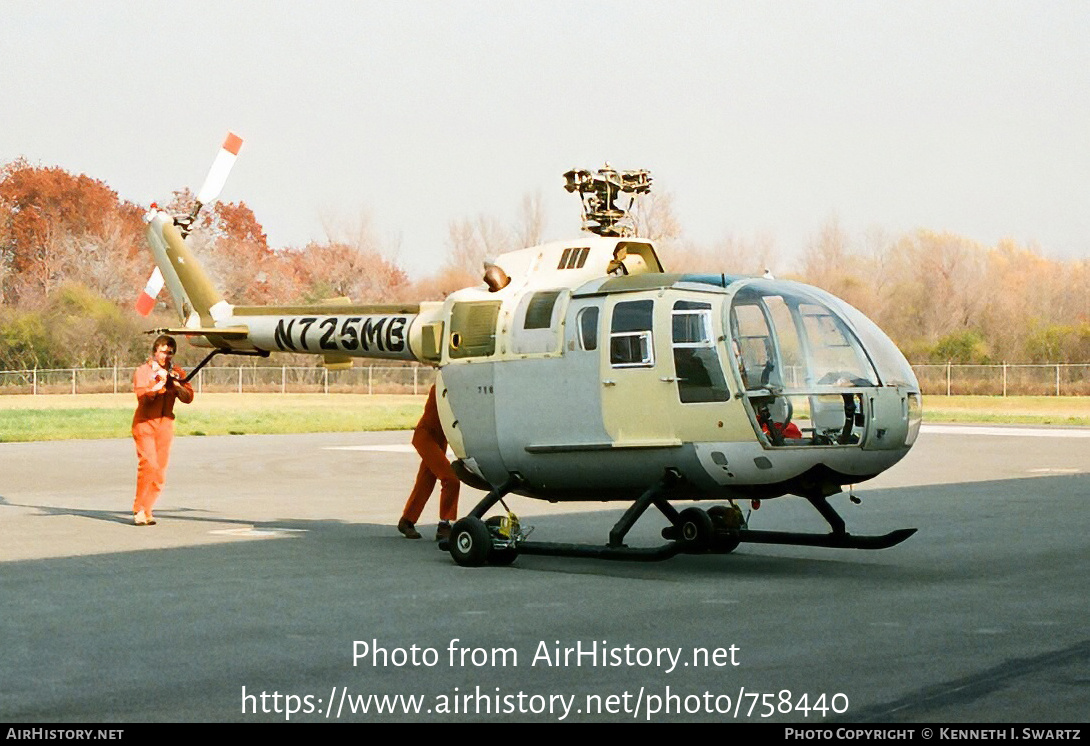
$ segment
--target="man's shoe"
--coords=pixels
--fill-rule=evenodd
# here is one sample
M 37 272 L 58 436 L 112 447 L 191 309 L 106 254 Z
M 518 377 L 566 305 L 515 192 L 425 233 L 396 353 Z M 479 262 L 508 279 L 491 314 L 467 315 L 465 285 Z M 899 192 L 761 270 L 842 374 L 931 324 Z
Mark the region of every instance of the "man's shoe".
M 146 517 L 147 518 L 146 525 L 156 525 L 157 521 L 149 511 Z
M 452 527 L 450 521 L 443 521 L 438 524 L 435 539 L 437 541 L 449 540 L 451 535 Z
M 415 529 L 413 522 L 412 522 L 402 517 L 397 526 L 397 530 L 407 538 L 410 539 L 418 539 L 422 538 L 421 534 Z
M 149 522 L 144 511 L 142 510 L 134 514 L 134 525 L 142 526 L 145 525 L 149 525 Z

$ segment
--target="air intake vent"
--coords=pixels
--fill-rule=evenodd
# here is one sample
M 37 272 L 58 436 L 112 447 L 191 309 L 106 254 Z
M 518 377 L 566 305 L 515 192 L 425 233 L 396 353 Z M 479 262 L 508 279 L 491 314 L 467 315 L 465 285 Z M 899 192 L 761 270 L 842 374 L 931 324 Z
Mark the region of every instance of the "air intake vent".
M 497 301 L 471 302 L 455 303 L 451 313 L 451 331 L 449 345 L 449 357 L 454 358 L 489 356 L 495 353 L 495 332 L 501 302 Z

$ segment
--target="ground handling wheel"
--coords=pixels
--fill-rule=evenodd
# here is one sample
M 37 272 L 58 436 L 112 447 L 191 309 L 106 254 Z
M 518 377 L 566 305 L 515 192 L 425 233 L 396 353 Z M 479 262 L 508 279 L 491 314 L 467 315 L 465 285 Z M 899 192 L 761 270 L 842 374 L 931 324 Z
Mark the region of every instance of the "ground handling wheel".
M 708 513 L 716 530 L 714 552 L 726 554 L 734 551 L 740 544 L 738 532 L 745 527 L 745 519 L 737 506 L 733 504 L 729 507 L 720 505 L 709 508 Z
M 494 538 L 491 552 L 488 558 L 488 564 L 496 566 L 509 566 L 517 559 L 519 552 L 515 546 L 499 547 Z M 497 535 L 499 539 L 509 541 L 510 537 L 503 534 L 504 516 L 492 516 L 485 520 L 486 526 L 492 534 Z
M 715 534 L 715 529 L 711 517 L 703 509 L 696 507 L 689 507 L 680 512 L 678 527 L 678 540 L 683 547 L 683 551 L 690 553 L 700 553 L 709 550 Z
M 449 542 L 449 551 L 456 564 L 467 567 L 479 567 L 487 563 L 492 549 L 492 539 L 490 530 L 481 519 L 474 516 L 468 516 L 459 520 L 453 525 Z
M 495 566 L 509 566 L 516 560 L 519 554 L 518 550 L 513 548 L 502 548 L 498 549 L 494 548 L 488 558 L 488 564 Z

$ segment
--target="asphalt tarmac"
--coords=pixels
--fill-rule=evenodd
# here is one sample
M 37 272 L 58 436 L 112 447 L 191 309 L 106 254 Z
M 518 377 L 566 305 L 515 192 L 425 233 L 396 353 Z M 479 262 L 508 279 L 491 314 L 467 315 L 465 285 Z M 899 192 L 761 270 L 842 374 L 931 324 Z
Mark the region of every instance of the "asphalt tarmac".
M 1090 707 L 1090 431 L 927 426 L 906 460 L 856 492 L 863 504 L 831 498 L 854 534 L 918 527 L 918 534 L 893 549 L 871 551 L 744 545 L 729 556 L 683 556 L 652 565 L 523 555 L 512 567 L 459 568 L 432 543 L 437 495 L 420 523 L 426 540 L 406 541 L 393 529 L 417 466 L 407 432 L 178 438 L 154 528 L 129 525 L 136 458 L 130 440 L 0 444 L 0 722 L 321 721 L 776 721 L 821 726 L 836 722 L 932 723 L 1087 722 Z M 540 540 L 602 544 L 621 510 L 610 504 L 551 505 L 515 497 L 511 504 Z M 825 531 L 824 523 L 803 500 L 769 500 L 750 518 L 755 529 Z M 630 544 L 653 546 L 665 521 L 649 512 L 630 535 Z M 462 513 L 480 496 L 464 490 Z

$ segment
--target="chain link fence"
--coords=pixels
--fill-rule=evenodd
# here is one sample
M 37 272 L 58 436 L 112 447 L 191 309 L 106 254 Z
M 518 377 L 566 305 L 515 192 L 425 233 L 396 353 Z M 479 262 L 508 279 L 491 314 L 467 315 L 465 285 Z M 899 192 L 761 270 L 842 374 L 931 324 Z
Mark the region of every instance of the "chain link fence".
M 435 380 L 435 368 L 421 366 L 370 366 L 334 371 L 325 368 L 281 366 L 207 366 L 198 372 L 192 382 L 197 392 L 222 393 L 300 393 L 424 394 Z M 13 371 L 0 371 L 0 394 L 28 394 L 32 395 L 94 393 L 126 393 L 131 391 L 134 367 L 118 367 L 114 368 L 47 369 Z
M 1061 363 L 1057 364 L 999 364 L 985 365 L 947 364 L 913 365 L 924 395 L 981 395 L 1004 396 L 1012 395 L 1061 396 L 1090 395 L 1090 363 L 1074 364 Z
M 435 368 L 421 366 L 366 366 L 337 371 L 314 367 L 272 366 L 208 366 L 199 371 L 193 382 L 197 391 L 219 393 L 311 393 L 424 394 L 435 379 Z M 1059 396 L 1090 395 L 1090 363 L 1062 364 L 996 364 L 992 365 L 928 364 L 913 366 L 925 395 Z M 117 393 L 130 391 L 134 367 L 113 368 L 45 369 L 0 372 L 0 394 L 33 394 Z

